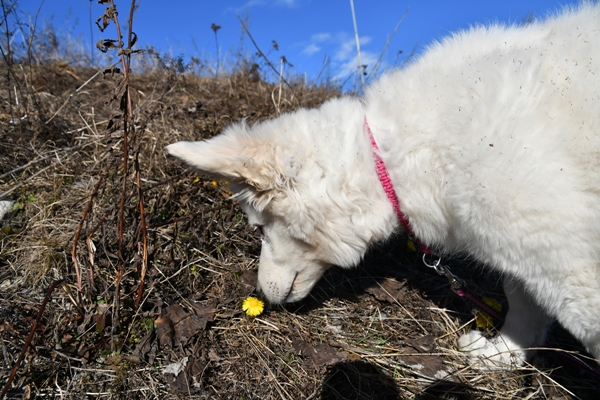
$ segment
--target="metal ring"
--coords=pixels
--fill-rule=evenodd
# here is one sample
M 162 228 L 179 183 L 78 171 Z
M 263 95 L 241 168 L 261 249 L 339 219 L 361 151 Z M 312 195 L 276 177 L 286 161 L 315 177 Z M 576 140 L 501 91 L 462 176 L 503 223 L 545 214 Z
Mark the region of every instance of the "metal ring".
M 423 259 L 423 262 L 427 267 L 435 269 L 439 274 L 439 269 L 438 269 L 441 263 L 441 257 L 438 257 L 436 256 L 437 259 L 434 264 L 429 264 L 426 259 L 427 254 L 423 254 L 422 261 Z

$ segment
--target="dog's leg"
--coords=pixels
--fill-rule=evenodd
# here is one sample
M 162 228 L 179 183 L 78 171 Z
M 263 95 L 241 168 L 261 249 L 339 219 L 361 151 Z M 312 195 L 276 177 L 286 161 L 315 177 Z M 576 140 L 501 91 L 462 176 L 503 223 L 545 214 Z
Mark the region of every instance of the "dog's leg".
M 506 277 L 504 281 L 504 288 L 509 304 L 509 310 L 504 324 L 498 336 L 488 340 L 478 331 L 472 331 L 460 337 L 458 343 L 460 350 L 467 352 L 474 357 L 474 365 L 487 369 L 507 369 L 523 365 L 528 356 L 528 349 L 543 344 L 547 325 L 549 319 L 543 311 L 527 293 L 522 285 L 518 280 Z
M 554 294 L 554 298 L 560 301 L 555 313 L 557 321 L 586 347 L 596 360 L 600 363 L 600 272 L 593 261 L 586 261 L 574 265 L 580 265 L 561 280 L 561 284 Z

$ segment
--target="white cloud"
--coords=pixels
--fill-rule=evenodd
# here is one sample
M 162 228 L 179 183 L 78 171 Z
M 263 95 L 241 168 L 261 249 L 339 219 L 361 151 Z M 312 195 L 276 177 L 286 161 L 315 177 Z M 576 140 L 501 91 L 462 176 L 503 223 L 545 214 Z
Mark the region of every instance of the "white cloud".
M 276 0 L 275 3 L 277 5 L 289 7 L 291 8 L 296 7 L 298 6 L 300 1 L 298 0 Z
M 354 37 L 348 37 L 346 33 L 338 35 L 339 45 L 334 57 L 337 61 L 342 61 L 346 60 L 356 54 L 356 42 Z M 361 47 L 369 43 L 373 39 L 370 37 L 365 37 L 359 37 L 359 40 Z
M 238 7 L 229 7 L 225 9 L 225 12 L 232 12 L 239 13 L 244 12 L 248 8 L 257 6 L 261 6 L 272 7 L 272 6 L 294 8 L 299 7 L 302 0 L 251 0 L 242 6 Z
M 335 39 L 332 40 L 334 47 L 331 49 L 333 54 L 332 70 L 335 71 L 334 75 L 334 79 L 344 80 L 349 76 L 357 73 L 359 67 L 356 46 L 356 41 L 353 35 L 343 32 L 336 35 Z M 367 50 L 365 46 L 373 40 L 368 36 L 359 37 L 359 41 L 361 45 L 361 56 L 362 64 L 367 66 L 367 74 L 377 61 L 378 55 Z
M 333 78 L 339 80 L 344 80 L 350 76 L 356 74 L 359 68 L 357 58 L 356 43 L 354 35 L 351 35 L 346 32 L 341 32 L 334 35 L 327 32 L 321 32 L 312 35 L 308 44 L 304 43 L 301 53 L 307 56 L 312 56 L 319 53 L 333 54 L 331 61 L 331 71 L 333 71 Z M 362 64 L 367 66 L 367 73 L 371 71 L 378 59 L 378 55 L 367 50 L 368 44 L 372 41 L 372 37 L 367 36 L 358 37 L 361 45 L 361 54 Z
M 311 41 L 319 43 L 326 42 L 330 41 L 332 39 L 332 35 L 330 33 L 326 32 L 322 33 L 318 33 L 311 36 Z
M 353 74 L 357 73 L 358 69 L 358 57 L 355 53 L 351 58 L 344 61 L 338 66 L 336 68 L 337 74 L 333 77 L 336 79 L 344 79 Z M 361 51 L 361 57 L 363 65 L 367 65 L 367 73 L 369 73 L 370 69 L 373 68 L 378 59 L 378 55 L 374 53 L 366 51 Z
M 228 12 L 236 13 L 237 14 L 244 13 L 248 8 L 256 6 L 263 6 L 267 4 L 267 2 L 263 0 L 250 0 L 242 6 L 238 7 L 227 7 L 225 10 L 226 14 Z
M 311 43 L 303 49 L 301 53 L 304 54 L 306 54 L 310 56 L 320 51 L 321 49 L 322 48 L 313 43 Z
M 329 43 L 333 41 L 333 38 L 331 34 L 327 32 L 322 32 L 311 35 L 309 44 L 303 43 L 298 45 L 304 48 L 300 53 L 309 56 L 311 56 L 321 51 L 323 46 L 324 45 Z

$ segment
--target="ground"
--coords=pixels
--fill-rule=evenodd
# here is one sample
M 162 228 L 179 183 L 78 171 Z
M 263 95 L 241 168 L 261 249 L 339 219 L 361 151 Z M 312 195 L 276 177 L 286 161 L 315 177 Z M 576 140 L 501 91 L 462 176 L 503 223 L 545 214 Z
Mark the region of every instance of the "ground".
M 423 265 L 405 237 L 398 236 L 372 250 L 356 270 L 330 269 L 305 301 L 284 306 L 266 305 L 265 312 L 253 319 L 240 309 L 244 298 L 255 293 L 260 240 L 225 187 L 166 157 L 163 146 L 179 140 L 197 140 L 215 135 L 230 123 L 244 119 L 250 124 L 301 107 L 313 107 L 340 93 L 333 89 L 293 82 L 289 85 L 264 82 L 258 68 L 248 63 L 226 77 L 202 77 L 167 69 L 142 71 L 133 75 L 130 84 L 134 110 L 133 131 L 129 130 L 125 157 L 121 75 L 59 64 L 3 67 L 0 116 L 0 199 L 14 200 L 17 206 L 0 224 L 0 341 L 2 347 L 0 385 L 5 386 L 22 350 L 26 350 L 5 398 L 118 399 L 182 399 L 186 398 L 267 399 L 595 399 L 600 391 L 597 375 L 560 357 L 566 351 L 585 356 L 582 347 L 558 326 L 551 327 L 548 344 L 561 350 L 540 350 L 530 366 L 511 372 L 481 372 L 456 350 L 457 336 L 475 327 L 473 307 L 452 292 L 447 280 Z M 467 281 L 470 290 L 478 296 L 495 299 L 507 310 L 499 279 L 463 256 L 447 260 L 454 273 Z M 40 317 L 30 344 L 27 339 L 39 313 Z M 483 328 L 493 336 L 495 327 Z

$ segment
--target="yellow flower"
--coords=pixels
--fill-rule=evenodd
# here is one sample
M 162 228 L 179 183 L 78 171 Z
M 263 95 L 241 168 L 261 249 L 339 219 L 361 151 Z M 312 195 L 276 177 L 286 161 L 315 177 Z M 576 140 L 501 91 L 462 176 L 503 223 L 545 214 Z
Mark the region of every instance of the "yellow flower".
M 484 312 L 480 312 L 475 316 L 475 320 L 476 324 L 479 329 L 485 329 L 490 328 L 494 326 L 494 321 L 490 315 Z
M 257 298 L 253 297 L 247 297 L 244 301 L 242 305 L 242 310 L 246 312 L 246 314 L 252 317 L 256 317 L 262 313 L 264 308 L 264 302 Z
M 494 321 L 492 317 L 487 313 L 481 311 L 476 315 L 475 320 L 477 325 L 480 329 L 484 329 L 489 328 L 494 326 Z M 502 309 L 502 305 L 497 301 L 493 299 L 489 298 L 482 298 L 483 302 L 490 307 L 496 311 L 500 312 Z
M 503 305 L 494 299 L 485 297 L 482 299 L 484 303 L 496 311 L 500 312 L 502 310 L 502 306 Z

